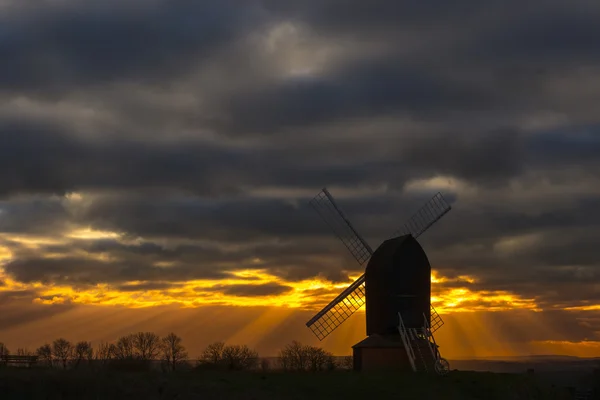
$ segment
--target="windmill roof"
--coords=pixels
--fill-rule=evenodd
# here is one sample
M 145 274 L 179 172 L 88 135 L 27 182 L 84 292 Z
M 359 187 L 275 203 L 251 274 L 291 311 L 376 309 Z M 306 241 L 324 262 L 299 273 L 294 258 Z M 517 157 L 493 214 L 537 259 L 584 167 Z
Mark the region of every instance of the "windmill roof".
M 403 343 L 400 335 L 386 335 L 374 334 L 369 336 L 360 342 L 351 347 L 356 348 L 390 348 L 403 347 Z
M 399 245 L 400 244 L 409 237 L 413 235 L 410 234 L 404 234 L 406 235 L 402 235 L 391 238 L 384 241 L 383 243 L 390 242 L 397 242 L 393 244 Z

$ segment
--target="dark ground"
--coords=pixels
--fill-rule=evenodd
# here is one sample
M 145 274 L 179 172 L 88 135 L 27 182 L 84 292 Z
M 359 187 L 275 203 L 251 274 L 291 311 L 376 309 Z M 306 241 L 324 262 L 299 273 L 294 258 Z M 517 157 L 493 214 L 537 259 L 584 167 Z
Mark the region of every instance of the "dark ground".
M 112 400 L 125 399 L 257 399 L 273 400 L 312 399 L 350 399 L 373 400 L 398 399 L 458 399 L 463 400 L 474 399 L 497 400 L 526 399 L 573 399 L 567 388 L 556 386 L 536 375 L 481 372 L 455 371 L 444 377 L 409 374 L 361 374 L 345 371 L 311 373 L 200 371 L 196 370 L 166 373 L 155 371 L 138 372 L 126 371 L 107 371 L 39 369 L 0 369 L 0 400 L 53 399 L 108 399 Z

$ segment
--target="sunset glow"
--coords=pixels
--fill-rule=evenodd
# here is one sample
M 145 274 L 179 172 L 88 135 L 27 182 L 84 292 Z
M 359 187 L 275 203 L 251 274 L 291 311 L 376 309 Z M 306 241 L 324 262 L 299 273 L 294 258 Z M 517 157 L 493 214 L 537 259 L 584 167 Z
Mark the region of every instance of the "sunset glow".
M 0 341 L 13 349 L 36 346 L 64 335 L 74 340 L 113 341 L 121 334 L 141 330 L 179 333 L 193 355 L 212 340 L 251 344 L 269 356 L 294 339 L 344 354 L 365 336 L 365 309 L 360 309 L 320 343 L 305 323 L 366 271 L 368 258 L 395 232 L 413 232 L 431 266 L 431 303 L 445 323 L 435 335 L 447 357 L 510 356 L 549 353 L 570 354 L 600 353 L 600 118 L 597 107 L 600 72 L 595 41 L 600 8 L 589 0 L 565 9 L 552 2 L 523 13 L 521 4 L 469 3 L 469 21 L 453 2 L 441 2 L 435 7 L 389 2 L 367 9 L 362 1 L 243 1 L 239 2 L 166 0 L 113 2 L 0 0 L 0 51 L 3 72 L 0 76 Z M 404 286 L 425 289 L 428 274 L 405 274 Z
M 310 310 L 317 310 L 329 302 L 340 292 L 347 287 L 348 283 L 334 284 L 322 279 L 313 279 L 294 282 L 286 281 L 263 270 L 239 270 L 231 272 L 232 278 L 218 280 L 199 280 L 180 282 L 170 282 L 175 288 L 148 289 L 144 285 L 146 281 L 131 281 L 120 284 L 121 290 L 106 284 L 100 284 L 90 288 L 80 289 L 65 285 L 46 285 L 39 282 L 28 284 L 16 282 L 0 270 L 0 278 L 4 283 L 0 291 L 33 290 L 39 295 L 33 301 L 45 305 L 71 303 L 76 304 L 122 306 L 137 308 L 165 305 L 179 305 L 185 307 L 198 307 L 208 305 L 226 305 L 246 307 L 269 306 Z M 462 276 L 451 280 L 434 271 L 432 275 L 432 303 L 439 313 L 479 311 L 499 311 L 515 309 L 537 309 L 534 299 L 524 299 L 506 292 L 479 291 L 475 293 L 466 287 L 456 288 L 444 288 L 440 285 L 453 281 L 468 284 L 476 282 L 474 278 Z M 237 296 L 224 293 L 217 289 L 239 286 L 244 286 L 250 290 L 269 284 L 274 284 L 289 287 L 284 294 L 272 295 Z M 580 309 L 596 309 L 595 306 Z

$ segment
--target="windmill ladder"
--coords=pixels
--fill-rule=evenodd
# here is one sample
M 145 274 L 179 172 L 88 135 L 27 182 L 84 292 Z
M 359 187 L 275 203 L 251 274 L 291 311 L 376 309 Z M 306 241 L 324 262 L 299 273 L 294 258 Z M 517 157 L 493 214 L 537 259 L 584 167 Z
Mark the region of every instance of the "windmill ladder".
M 402 318 L 400 312 L 398 312 L 399 322 L 398 329 L 403 343 L 406 350 L 409 361 L 414 372 L 418 371 L 417 370 L 415 362 L 415 356 L 414 352 L 409 335 L 405 326 Z
M 419 358 L 421 362 L 424 372 L 428 372 L 427 362 L 426 361 L 421 349 L 421 345 L 419 342 L 420 338 L 418 336 L 417 330 L 413 328 L 413 329 L 410 330 L 411 341 L 416 344 L 417 351 L 419 355 Z

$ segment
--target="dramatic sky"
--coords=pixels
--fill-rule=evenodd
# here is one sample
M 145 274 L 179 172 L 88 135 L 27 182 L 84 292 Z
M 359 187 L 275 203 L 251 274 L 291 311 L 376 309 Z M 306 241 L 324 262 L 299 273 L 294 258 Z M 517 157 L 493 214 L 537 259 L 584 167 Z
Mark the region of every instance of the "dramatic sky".
M 180 333 L 193 356 L 212 340 L 249 344 L 267 356 L 292 339 L 317 344 L 304 322 L 363 271 L 307 203 L 325 185 L 374 248 L 439 189 L 453 205 L 453 210 L 420 239 L 433 265 L 433 302 L 447 323 L 436 336 L 447 358 L 550 353 L 600 356 L 600 23 L 600 3 L 596 0 L 538 0 L 534 7 L 521 1 L 255 0 L 104 0 L 0 0 L 0 340 L 10 348 L 38 346 L 60 336 L 73 340 L 114 340 L 121 334 L 141 330 Z M 321 345 L 341 355 L 364 336 L 364 314 L 357 314 Z

